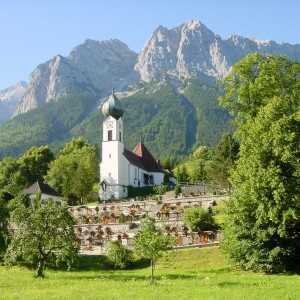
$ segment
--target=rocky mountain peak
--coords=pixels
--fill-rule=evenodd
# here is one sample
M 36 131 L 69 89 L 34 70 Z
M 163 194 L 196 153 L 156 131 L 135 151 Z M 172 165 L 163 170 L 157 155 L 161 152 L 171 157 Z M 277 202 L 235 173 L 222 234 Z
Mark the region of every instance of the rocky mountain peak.
M 160 78 L 160 74 L 165 73 L 176 77 L 180 80 L 187 78 L 194 77 L 221 79 L 229 73 L 233 65 L 239 60 L 248 54 L 257 51 L 263 54 L 274 54 L 285 55 L 293 60 L 300 60 L 300 45 L 278 44 L 270 40 L 261 41 L 253 37 L 245 38 L 236 34 L 231 36 L 227 39 L 223 39 L 214 33 L 198 20 L 192 20 L 172 29 L 168 29 L 162 26 L 158 26 L 144 47 L 139 55 L 135 69 L 139 74 L 142 80 L 148 82 L 154 78 Z
M 0 123 L 7 121 L 13 114 L 19 101 L 26 91 L 28 87 L 27 83 L 23 81 L 21 81 L 10 87 L 0 91 Z
M 80 88 L 96 97 L 102 97 L 109 93 L 113 87 L 119 92 L 127 86 L 140 80 L 146 83 L 154 79 L 159 80 L 165 75 L 173 77 L 175 83 L 191 77 L 197 77 L 207 80 L 221 79 L 228 74 L 234 64 L 248 54 L 258 51 L 263 54 L 275 54 L 284 55 L 293 60 L 300 60 L 300 45 L 280 44 L 269 40 L 261 41 L 253 37 L 247 38 L 237 35 L 233 35 L 225 39 L 214 33 L 198 20 L 191 20 L 176 27 L 169 29 L 160 25 L 156 28 L 139 55 L 129 49 L 127 45 L 116 39 L 104 41 L 99 41 L 88 39 L 83 43 L 73 48 L 67 57 L 57 55 L 50 60 L 37 66 L 30 76 L 30 85 L 18 105 L 14 115 L 22 113 L 50 101 L 55 101 L 65 94 L 69 86 Z
M 192 20 L 188 22 L 169 30 L 161 26 L 157 27 L 153 34 L 139 55 L 135 69 L 140 75 L 141 79 L 147 82 L 161 73 L 165 73 L 182 78 L 187 78 L 192 76 L 196 76 L 200 72 L 209 72 L 208 67 L 212 68 L 210 50 L 209 45 L 213 44 L 218 38 L 217 36 L 199 21 Z
M 17 98 L 24 93 L 24 92 L 28 87 L 28 83 L 27 83 L 24 81 L 20 81 L 16 83 L 16 84 L 5 89 L 0 91 L 0 102 L 9 102 Z
M 200 27 L 202 24 L 199 20 L 191 20 L 189 21 L 185 24 L 186 26 L 187 27 L 192 30 L 193 30 Z M 203 26 L 205 27 L 204 24 Z
M 96 41 L 88 39 L 82 44 L 72 49 L 69 56 L 65 57 L 58 55 L 52 59 L 38 66 L 30 75 L 30 87 L 19 103 L 14 115 L 18 115 L 49 101 L 55 101 L 65 94 L 68 87 L 73 86 L 78 86 L 96 97 L 98 97 L 110 91 L 112 87 L 119 89 L 138 79 L 133 69 L 136 60 L 137 54 L 129 49 L 127 45 L 120 41 L 115 39 L 107 41 Z

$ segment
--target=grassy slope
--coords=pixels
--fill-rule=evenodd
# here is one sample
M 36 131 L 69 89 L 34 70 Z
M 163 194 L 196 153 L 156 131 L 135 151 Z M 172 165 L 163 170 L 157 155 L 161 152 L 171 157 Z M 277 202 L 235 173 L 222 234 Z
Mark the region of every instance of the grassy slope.
M 8 269 L 0 266 L 0 299 L 153 299 L 157 300 L 162 299 L 265 299 L 300 299 L 300 277 L 296 275 L 268 275 L 236 270 L 229 267 L 222 252 L 219 248 L 201 249 L 181 250 L 168 253 L 158 264 L 155 272 L 156 280 L 154 285 L 149 283 L 150 268 L 122 271 L 107 271 L 101 270 L 101 261 L 105 257 L 90 257 L 88 265 L 91 265 L 91 260 L 95 260 L 99 263 L 91 270 L 77 270 L 72 272 L 47 270 L 45 279 L 33 279 L 33 272 L 24 268 L 15 267 Z

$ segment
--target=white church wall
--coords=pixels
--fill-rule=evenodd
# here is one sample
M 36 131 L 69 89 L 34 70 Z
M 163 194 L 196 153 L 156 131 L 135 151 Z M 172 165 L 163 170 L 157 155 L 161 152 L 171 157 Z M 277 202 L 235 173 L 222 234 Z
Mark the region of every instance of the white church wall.
M 124 162 L 125 158 L 123 154 L 124 150 L 123 137 L 123 123 L 121 118 L 117 120 L 110 116 L 106 118 L 103 124 L 103 131 L 102 154 L 102 161 L 100 165 L 101 178 L 101 182 L 105 181 L 107 183 L 105 191 L 100 186 L 100 198 L 103 200 L 107 200 L 113 198 L 119 199 L 127 196 L 128 177 L 124 169 L 125 167 Z
M 134 165 L 130 164 L 129 165 L 129 185 L 133 186 L 134 187 L 140 187 L 144 186 L 142 181 L 141 178 L 141 174 L 142 172 L 140 168 Z
M 151 186 L 155 185 L 159 185 L 163 184 L 164 174 L 165 173 L 159 172 L 149 172 L 132 164 L 129 164 L 129 185 L 133 186 L 134 187 L 142 187 L 151 185 Z M 153 183 L 144 184 L 144 174 L 146 174 L 149 176 L 153 176 Z
M 153 172 L 149 174 L 153 175 L 154 181 L 154 185 L 162 185 L 164 181 L 164 173 L 160 172 Z
M 123 133 L 123 122 L 121 117 L 123 113 L 121 108 L 117 114 L 115 109 L 119 109 L 122 107 L 116 98 L 113 91 L 112 97 L 104 105 L 102 110 L 106 118 L 103 123 L 102 156 L 102 161 L 100 165 L 101 178 L 99 182 L 103 183 L 99 192 L 101 200 L 108 200 L 112 198 L 118 199 L 126 197 L 128 194 L 128 186 L 139 187 L 158 185 L 163 184 L 164 173 L 160 172 L 150 172 L 132 164 L 127 159 L 124 154 Z

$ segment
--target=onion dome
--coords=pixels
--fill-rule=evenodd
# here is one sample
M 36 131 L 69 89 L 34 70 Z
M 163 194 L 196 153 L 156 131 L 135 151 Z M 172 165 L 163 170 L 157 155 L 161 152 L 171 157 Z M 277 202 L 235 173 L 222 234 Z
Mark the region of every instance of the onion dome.
M 108 100 L 103 104 L 102 108 L 102 112 L 105 117 L 111 116 L 116 119 L 118 120 L 119 118 L 123 116 L 124 110 L 124 108 L 122 102 L 116 97 L 114 93 L 114 89 L 113 88 L 112 93 Z

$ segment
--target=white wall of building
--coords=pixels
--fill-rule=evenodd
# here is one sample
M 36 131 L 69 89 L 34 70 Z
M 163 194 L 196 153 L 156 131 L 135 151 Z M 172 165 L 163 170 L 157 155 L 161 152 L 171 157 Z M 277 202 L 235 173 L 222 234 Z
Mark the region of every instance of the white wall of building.
M 102 161 L 100 167 L 101 178 L 99 183 L 104 183 L 104 191 L 101 185 L 100 188 L 99 195 L 101 200 L 108 200 L 112 198 L 118 199 L 127 197 L 128 193 L 128 186 L 139 187 L 158 185 L 163 184 L 164 176 L 164 172 L 150 172 L 144 169 L 130 163 L 124 155 L 123 130 L 123 122 L 121 117 L 117 120 L 110 116 L 108 116 L 103 123 Z M 154 180 L 150 181 L 146 184 L 144 181 L 144 174 L 146 174 Z
M 123 154 L 124 150 L 123 137 L 123 123 L 121 118 L 117 120 L 110 116 L 105 119 L 103 123 L 103 131 L 102 154 L 102 161 L 100 165 L 101 182 L 105 181 L 108 184 L 104 192 L 102 186 L 100 186 L 100 198 L 104 200 L 112 199 L 112 197 L 118 199 L 127 196 L 128 176 L 124 169 L 125 169 L 124 160 L 125 159 Z
M 142 187 L 152 185 L 159 185 L 163 184 L 164 174 L 165 173 L 159 172 L 149 172 L 132 164 L 130 164 L 129 167 L 129 185 L 131 185 L 134 187 Z M 153 184 L 144 184 L 144 174 L 146 174 L 150 176 L 153 176 Z

